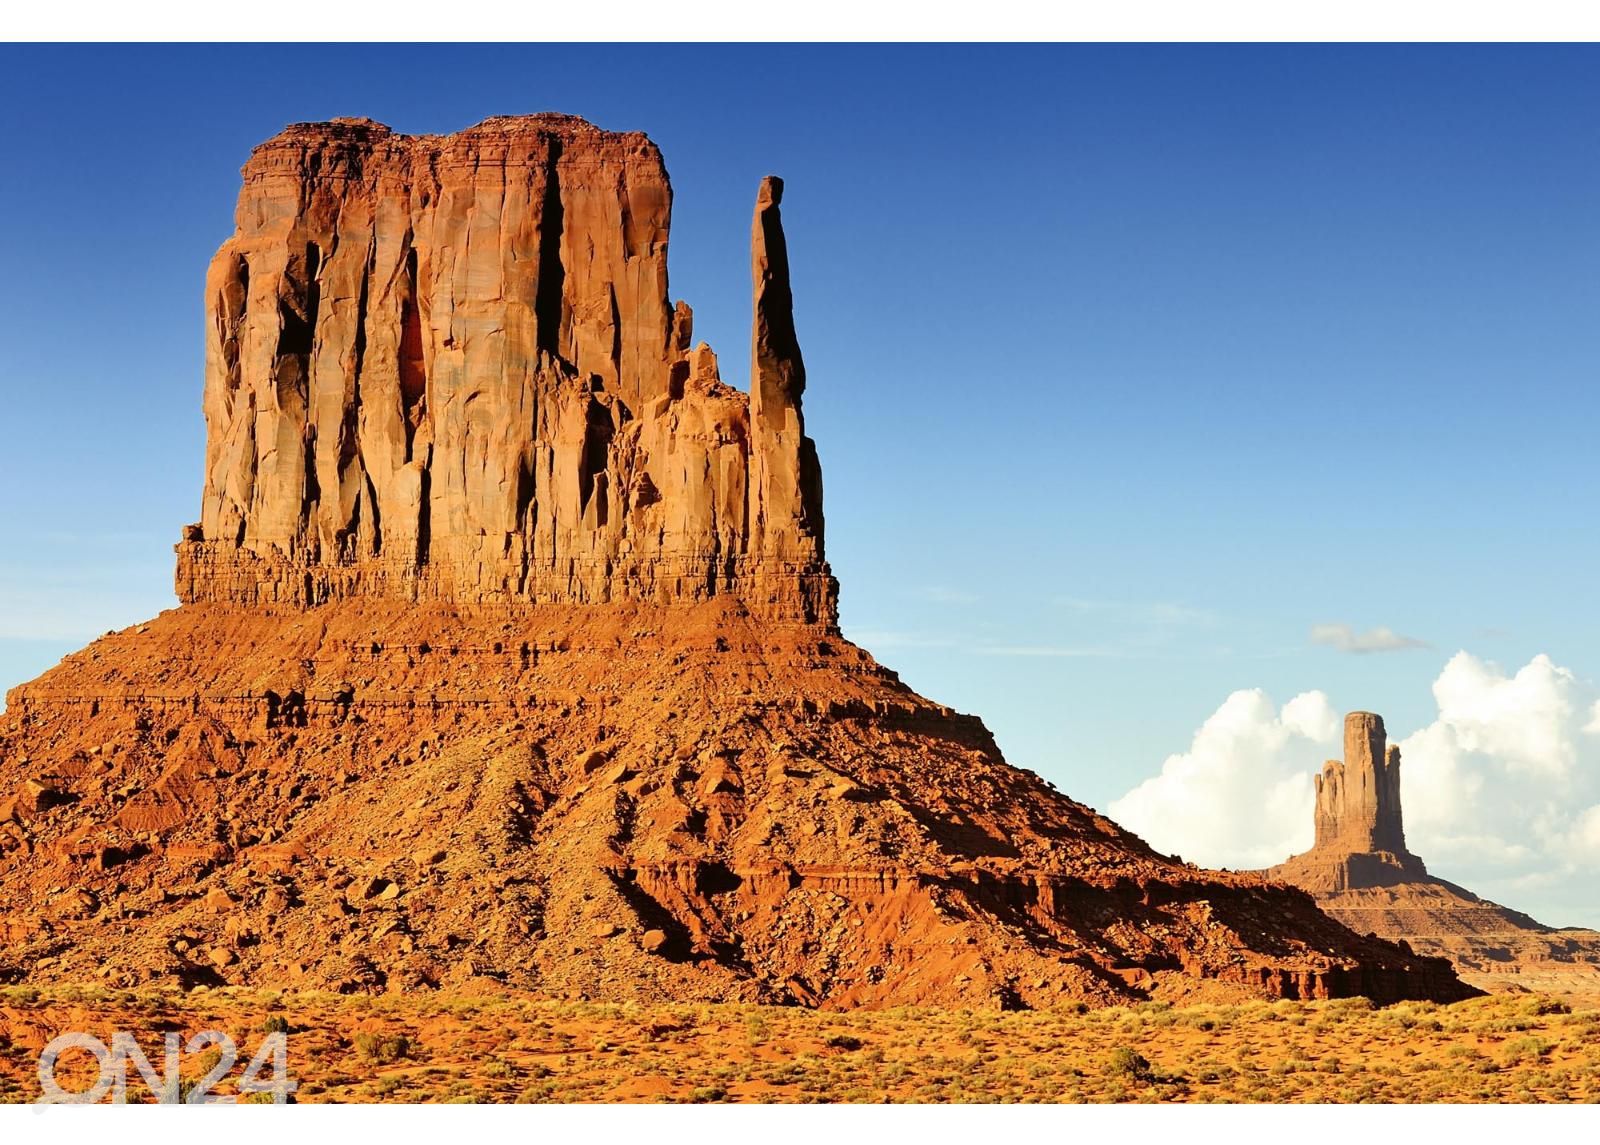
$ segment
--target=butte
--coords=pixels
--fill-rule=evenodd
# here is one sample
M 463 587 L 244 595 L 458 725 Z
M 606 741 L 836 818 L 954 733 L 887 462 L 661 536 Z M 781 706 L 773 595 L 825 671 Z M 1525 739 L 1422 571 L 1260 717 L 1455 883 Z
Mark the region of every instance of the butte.
M 1600 995 L 1600 932 L 1545 926 L 1526 915 L 1481 898 L 1462 887 L 1429 874 L 1422 860 L 1407 849 L 1401 801 L 1401 755 L 1397 745 L 1388 745 L 1382 718 L 1372 713 L 1353 712 L 1345 720 L 1343 761 L 1328 761 L 1315 779 L 1314 848 L 1264 873 L 1269 877 L 1307 889 L 1329 915 L 1358 931 L 1396 940 L 1419 952 L 1450 959 L 1466 982 L 1492 992 L 1534 991 L 1585 996 Z
M 452 136 L 404 136 L 366 119 L 295 125 L 255 149 L 244 168 L 235 229 L 206 277 L 205 468 L 200 517 L 177 545 L 177 609 L 101 639 L 10 694 L 0 728 L 0 977 L 11 980 L 254 984 L 357 992 L 506 986 L 564 997 L 652 1000 L 738 999 L 832 1007 L 920 1004 L 1014 1007 L 1208 996 L 1454 998 L 1470 993 L 1447 964 L 1347 930 L 1299 890 L 1180 864 L 1003 758 L 982 722 L 920 697 L 841 634 L 824 542 L 821 471 L 801 413 L 806 377 L 796 336 L 778 179 L 761 183 L 751 233 L 753 325 L 749 394 L 722 383 L 713 351 L 693 341 L 690 308 L 668 299 L 669 182 L 660 152 L 644 135 L 610 133 L 567 115 L 494 118 Z

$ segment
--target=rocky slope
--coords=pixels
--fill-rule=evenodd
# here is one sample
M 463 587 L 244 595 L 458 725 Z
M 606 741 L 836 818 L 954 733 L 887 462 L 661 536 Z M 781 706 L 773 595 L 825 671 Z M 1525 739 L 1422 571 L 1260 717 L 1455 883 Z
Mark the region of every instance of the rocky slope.
M 708 347 L 689 348 L 687 306 L 666 304 L 667 180 L 654 146 L 561 116 L 493 120 L 452 137 L 402 137 L 365 120 L 295 126 L 257 150 L 246 167 L 236 232 L 214 261 L 208 287 L 207 464 L 202 519 L 178 546 L 179 609 L 98 641 L 10 695 L 0 728 L 0 978 L 289 984 L 359 991 L 464 986 L 483 979 L 569 996 L 651 999 L 755 999 L 837 1007 L 925 1002 L 1008 1007 L 1201 995 L 1455 999 L 1469 992 L 1444 963 L 1350 932 L 1297 890 L 1178 864 L 1003 759 L 982 723 L 919 697 L 839 633 L 824 552 L 820 472 L 801 417 L 805 373 L 795 336 L 777 180 L 762 183 L 753 220 L 752 393 L 723 386 Z
M 1422 860 L 1410 852 L 1405 841 L 1400 793 L 1400 751 L 1388 744 L 1382 718 L 1358 711 L 1346 717 L 1344 761 L 1329 761 L 1318 776 L 1314 847 L 1265 873 L 1311 892 L 1326 912 L 1355 930 L 1405 942 L 1418 952 L 1450 958 L 1464 979 L 1486 990 L 1517 990 L 1600 995 L 1600 933 L 1548 927 L 1521 913 L 1483 899 L 1457 885 L 1429 874 Z

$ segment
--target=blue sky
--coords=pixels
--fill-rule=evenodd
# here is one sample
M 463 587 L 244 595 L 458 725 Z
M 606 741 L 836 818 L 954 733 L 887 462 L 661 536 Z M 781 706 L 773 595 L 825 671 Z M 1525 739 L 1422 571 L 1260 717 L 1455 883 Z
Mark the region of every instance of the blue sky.
M 197 513 L 201 466 L 201 288 L 207 259 L 229 232 L 238 171 L 251 146 L 292 121 L 367 114 L 405 132 L 453 131 L 492 114 L 559 110 L 650 135 L 663 147 L 676 190 L 671 280 L 739 385 L 748 338 L 747 219 L 760 176 L 781 173 L 808 387 L 807 414 L 825 466 L 830 556 L 843 583 L 844 627 L 925 694 L 985 717 L 1011 759 L 1102 808 L 1160 769 L 1234 690 L 1261 688 L 1278 703 L 1314 688 L 1335 708 L 1380 710 L 1398 739 L 1436 719 L 1432 684 L 1458 650 L 1514 671 L 1542 652 L 1583 683 L 1600 674 L 1594 433 L 1600 404 L 1600 67 L 1585 47 L 682 48 L 677 47 L 0 48 L 0 101 L 7 155 L 0 177 L 0 686 L 21 682 L 91 636 L 170 607 L 171 544 Z M 1358 635 L 1383 626 L 1410 645 L 1359 655 L 1310 639 L 1313 626 L 1342 624 Z

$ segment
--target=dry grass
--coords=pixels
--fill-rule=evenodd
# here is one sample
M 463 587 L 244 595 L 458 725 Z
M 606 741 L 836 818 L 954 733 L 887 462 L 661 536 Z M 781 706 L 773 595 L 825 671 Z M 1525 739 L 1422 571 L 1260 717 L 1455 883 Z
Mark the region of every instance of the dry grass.
M 499 1102 L 670 1101 L 893 1102 L 1281 1102 L 1594 1101 L 1600 1098 L 1600 1012 L 1535 997 L 1479 999 L 1450 1006 L 1416 1003 L 1375 1010 L 1363 1000 L 1171 1008 L 1161 1003 L 1098 1011 L 986 1012 L 896 1009 L 845 1014 L 737 1005 L 650 1006 L 547 1001 L 520 996 L 388 996 L 375 998 L 228 990 L 169 993 L 15 988 L 0 991 L 0 1100 L 25 1101 L 36 1097 L 35 1062 L 40 1047 L 57 1033 L 76 1028 L 103 1038 L 128 1029 L 154 1058 L 164 1028 L 227 1030 L 250 1054 L 267 1031 L 288 1028 L 290 1065 L 302 1101 Z M 185 1075 L 202 1072 L 198 1056 L 185 1065 Z

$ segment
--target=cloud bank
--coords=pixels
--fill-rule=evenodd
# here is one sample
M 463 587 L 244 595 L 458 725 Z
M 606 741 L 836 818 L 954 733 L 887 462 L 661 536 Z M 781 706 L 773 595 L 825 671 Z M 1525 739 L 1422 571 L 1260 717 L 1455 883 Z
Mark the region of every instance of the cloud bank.
M 1111 817 L 1139 834 L 1157 848 L 1209 866 L 1244 868 L 1272 865 L 1312 843 L 1313 774 L 1340 738 L 1340 718 L 1323 692 L 1306 692 L 1277 708 L 1264 691 L 1253 689 L 1234 692 L 1197 731 L 1187 752 L 1168 756 L 1157 776 L 1139 785 L 1107 808 Z
M 1514 673 L 1462 651 L 1449 660 L 1431 687 L 1438 713 L 1428 725 L 1404 735 L 1391 725 L 1390 738 L 1401 746 L 1403 799 L 1408 843 L 1434 873 L 1553 925 L 1600 926 L 1600 898 L 1593 889 L 1600 872 L 1600 691 L 1541 654 Z M 1278 708 L 1262 691 L 1235 691 L 1197 731 L 1188 751 L 1168 758 L 1159 773 L 1110 805 L 1110 814 L 1160 849 L 1209 866 L 1269 866 L 1310 845 L 1314 771 L 1323 759 L 1339 755 L 1339 716 L 1321 691 L 1304 693 Z

